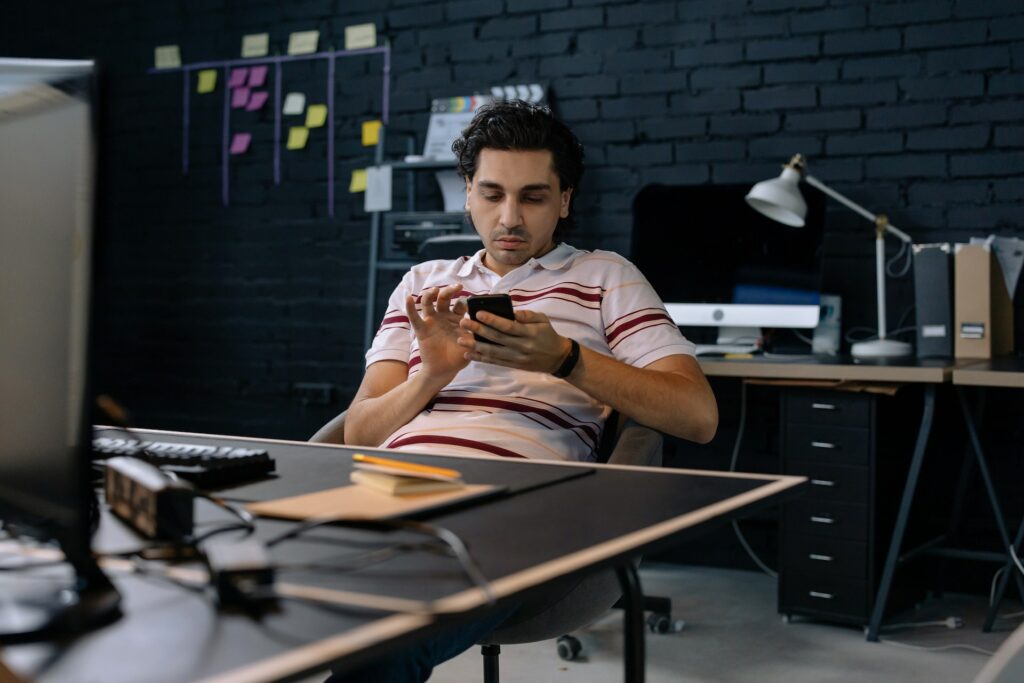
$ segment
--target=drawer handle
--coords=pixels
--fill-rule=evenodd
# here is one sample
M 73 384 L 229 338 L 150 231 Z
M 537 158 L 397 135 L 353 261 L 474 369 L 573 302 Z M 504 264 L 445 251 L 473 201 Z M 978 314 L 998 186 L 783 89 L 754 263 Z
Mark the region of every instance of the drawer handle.
M 826 487 L 835 487 L 835 482 L 831 480 L 815 479 L 811 479 L 810 483 L 815 486 Z
M 833 562 L 833 557 L 828 555 L 812 553 L 809 555 L 809 559 L 816 561 L 829 562 Z
M 836 449 L 837 447 L 834 443 L 819 441 L 812 441 L 810 445 L 814 448 L 823 449 Z
M 812 409 L 817 410 L 821 410 L 834 411 L 838 408 L 833 404 L 827 403 L 821 403 L 815 402 L 811 404 Z
M 821 524 L 831 525 L 835 523 L 835 520 L 829 516 L 813 515 L 809 518 L 812 523 Z
M 809 591 L 809 595 L 814 598 L 830 600 L 834 599 L 834 595 L 830 593 L 821 592 L 817 591 Z

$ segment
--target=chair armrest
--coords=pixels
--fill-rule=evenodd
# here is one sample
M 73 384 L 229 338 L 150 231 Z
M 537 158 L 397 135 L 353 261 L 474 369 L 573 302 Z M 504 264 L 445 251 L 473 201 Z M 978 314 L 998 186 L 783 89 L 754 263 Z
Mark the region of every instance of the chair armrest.
M 629 420 L 622 429 L 607 462 L 611 464 L 624 465 L 661 467 L 662 461 L 663 437 L 658 431 Z
M 310 437 L 309 442 L 318 443 L 323 443 L 344 444 L 344 427 L 347 411 L 344 411 L 338 415 L 318 430 L 314 435 Z

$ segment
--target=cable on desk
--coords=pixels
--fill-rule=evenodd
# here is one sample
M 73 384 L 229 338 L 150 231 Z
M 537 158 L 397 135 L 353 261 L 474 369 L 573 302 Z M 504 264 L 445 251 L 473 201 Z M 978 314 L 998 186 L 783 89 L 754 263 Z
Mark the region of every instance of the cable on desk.
M 925 651 L 945 651 L 959 649 L 963 649 L 988 656 L 994 655 L 994 651 L 990 651 L 973 645 L 960 643 L 938 646 L 920 646 L 882 638 L 879 638 L 879 642 L 898 647 L 909 649 Z
M 740 412 L 736 438 L 731 458 L 729 472 L 735 472 L 738 462 L 739 454 L 745 430 L 747 403 L 747 385 L 745 381 L 741 381 Z M 741 545 L 755 564 L 765 573 L 773 578 L 778 578 L 778 573 L 766 565 L 750 546 L 742 532 L 737 521 L 733 520 L 731 524 L 737 538 Z
M 463 541 L 458 535 L 446 528 L 422 522 L 410 520 L 350 520 L 332 516 L 306 520 L 289 530 L 266 541 L 268 548 L 290 539 L 295 538 L 313 529 L 330 524 L 356 530 L 389 531 L 409 531 L 429 536 L 442 541 L 453 551 L 463 571 L 473 584 L 483 592 L 488 605 L 496 604 L 496 598 L 490 585 Z

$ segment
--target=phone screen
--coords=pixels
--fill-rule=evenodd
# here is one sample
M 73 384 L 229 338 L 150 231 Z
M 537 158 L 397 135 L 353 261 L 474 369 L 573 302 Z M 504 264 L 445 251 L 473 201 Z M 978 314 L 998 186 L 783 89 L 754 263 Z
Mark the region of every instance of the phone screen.
M 481 311 L 485 311 L 507 319 L 514 320 L 515 318 L 511 297 L 506 294 L 490 294 L 486 295 L 477 295 L 468 297 L 467 302 L 470 318 L 477 321 L 477 313 Z M 476 336 L 477 340 L 487 343 L 497 343 L 480 336 Z

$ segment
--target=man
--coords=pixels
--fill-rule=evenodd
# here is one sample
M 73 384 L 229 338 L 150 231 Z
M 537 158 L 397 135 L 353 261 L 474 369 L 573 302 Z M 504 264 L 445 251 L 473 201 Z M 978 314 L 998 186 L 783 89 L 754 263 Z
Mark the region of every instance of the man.
M 625 259 L 610 252 L 578 250 L 560 241 L 573 222 L 573 204 L 583 169 L 583 149 L 574 134 L 545 108 L 511 100 L 482 108 L 453 146 L 467 190 L 466 210 L 485 247 L 471 258 L 428 262 L 412 268 L 395 291 L 367 358 L 367 370 L 344 422 L 343 443 L 427 452 L 580 460 L 592 459 L 606 418 L 612 409 L 663 432 L 705 444 L 717 429 L 717 407 L 711 390 L 694 357 L 692 344 L 684 339 L 645 278 Z M 350 676 L 352 680 L 426 680 L 433 665 L 460 653 L 495 628 L 508 612 L 432 640 L 398 660 L 379 663 Z M 508 292 L 515 306 L 515 321 L 480 312 L 477 322 L 465 317 L 467 295 Z M 340 440 L 336 421 L 318 432 L 314 440 Z

